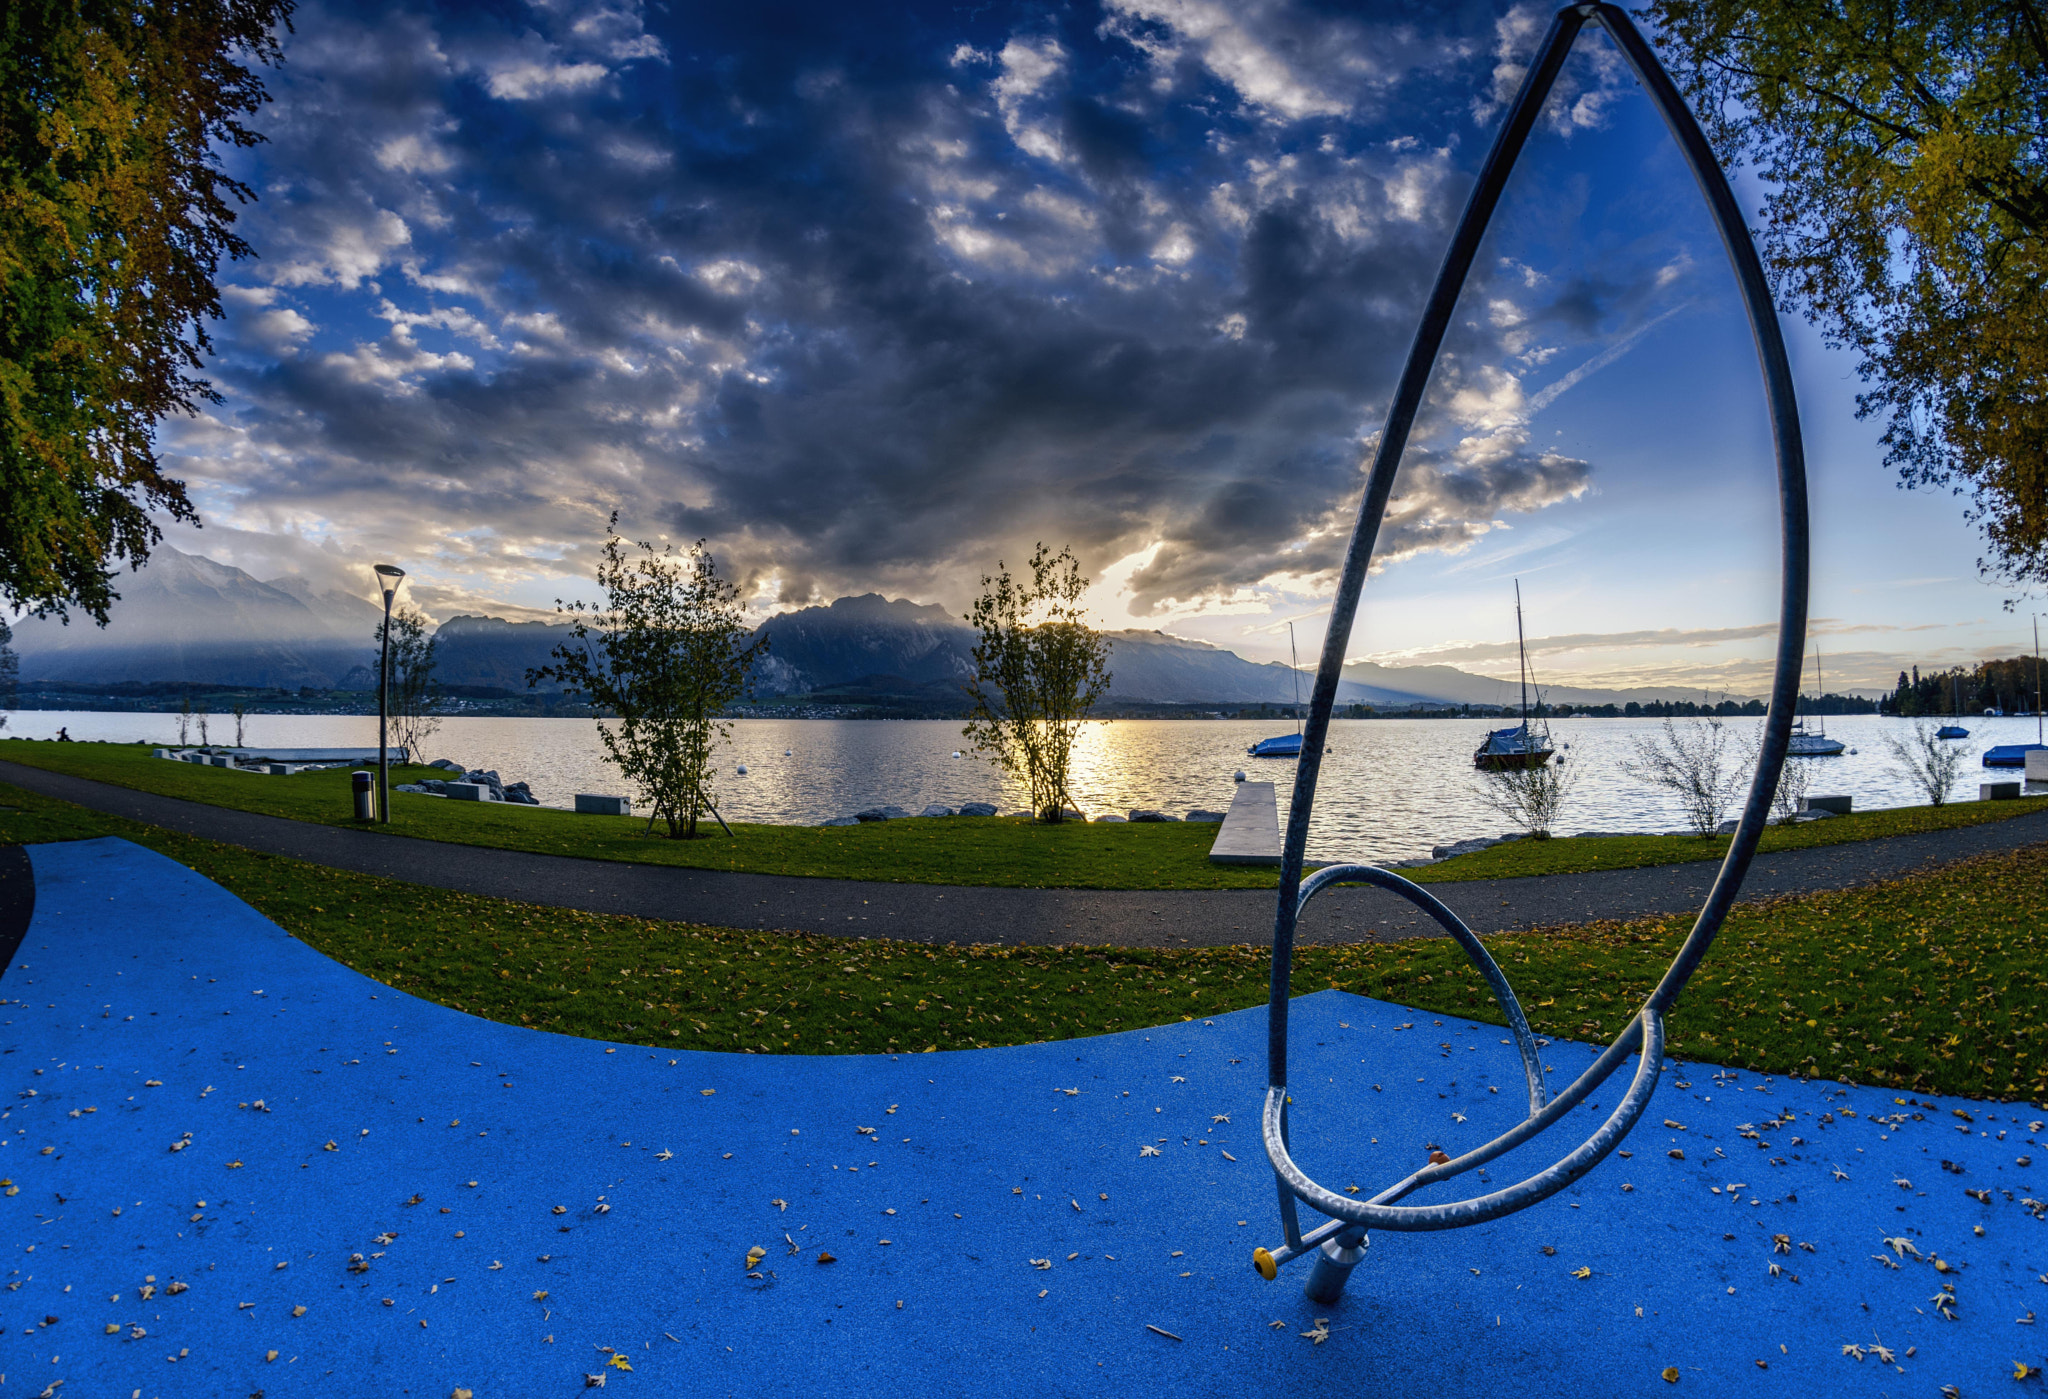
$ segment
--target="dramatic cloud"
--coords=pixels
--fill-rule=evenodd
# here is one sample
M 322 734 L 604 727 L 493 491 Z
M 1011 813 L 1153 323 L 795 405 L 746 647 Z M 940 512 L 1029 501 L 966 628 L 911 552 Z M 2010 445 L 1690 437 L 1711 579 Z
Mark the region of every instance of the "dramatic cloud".
M 1472 118 L 1536 41 L 1525 12 L 1338 18 L 1278 1 L 1110 0 L 1099 9 L 959 12 L 562 3 L 524 9 L 303 7 L 248 174 L 263 196 L 244 222 L 263 259 L 236 270 L 216 377 L 226 404 L 166 435 L 233 553 L 261 534 L 297 539 L 318 558 L 380 550 L 417 569 L 433 598 L 546 597 L 574 587 L 613 508 L 633 535 L 707 539 L 736 577 L 785 604 L 873 588 L 957 605 L 981 570 L 1042 540 L 1074 543 L 1091 569 L 1144 552 L 1127 585 L 1137 615 L 1234 597 L 1273 580 L 1325 581 L 1342 551 L 1380 413 L 1485 135 Z M 1464 548 L 1510 514 L 1536 512 L 1588 490 L 1593 465 L 1530 445 L 1552 357 L 1580 362 L 1685 297 L 1668 242 L 1653 253 L 1545 275 L 1499 258 L 1470 289 L 1383 533 L 1382 560 Z M 1595 52 L 1573 66 L 1553 134 L 1599 125 L 1615 91 L 1611 58 Z

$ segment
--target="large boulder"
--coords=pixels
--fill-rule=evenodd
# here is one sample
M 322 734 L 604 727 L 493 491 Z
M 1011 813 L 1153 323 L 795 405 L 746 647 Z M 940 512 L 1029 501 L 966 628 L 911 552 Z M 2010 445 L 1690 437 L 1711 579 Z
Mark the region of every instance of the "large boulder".
M 862 822 L 884 821 L 911 818 L 911 813 L 899 806 L 888 805 L 871 808 L 855 813 L 856 819 Z
M 982 802 L 971 802 L 960 805 L 957 814 L 961 816 L 992 817 L 998 814 L 998 808 L 993 804 Z
M 927 806 L 917 815 L 922 818 L 952 817 L 955 813 L 954 809 L 941 804 L 934 803 Z
M 829 819 L 819 824 L 825 827 L 839 827 L 856 826 L 863 823 L 855 816 L 842 816 Z
M 1133 809 L 1129 812 L 1128 820 L 1133 823 L 1152 823 L 1179 822 L 1181 818 L 1153 810 L 1141 809 Z
M 1197 822 L 1220 823 L 1225 819 L 1226 813 L 1209 810 L 1196 809 L 1189 811 L 1184 819 L 1189 822 Z

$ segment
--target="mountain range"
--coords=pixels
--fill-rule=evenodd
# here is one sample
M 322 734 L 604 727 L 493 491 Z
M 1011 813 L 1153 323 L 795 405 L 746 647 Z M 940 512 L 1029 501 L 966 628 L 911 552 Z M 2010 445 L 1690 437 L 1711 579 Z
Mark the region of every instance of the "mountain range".
M 25 618 L 13 628 L 23 683 L 111 684 L 169 682 L 233 687 L 367 689 L 375 685 L 373 636 L 380 610 L 359 596 L 313 587 L 297 576 L 261 581 L 246 572 L 162 545 L 144 570 L 123 578 L 108 627 Z M 757 629 L 770 645 L 753 673 L 756 696 L 907 697 L 931 701 L 957 700 L 973 673 L 975 631 L 940 607 L 867 594 L 774 616 Z M 1138 703 L 1289 704 L 1306 696 L 1311 679 L 1280 663 L 1255 664 L 1222 647 L 1153 631 L 1110 631 L 1111 700 Z M 526 671 L 547 663 L 570 629 L 565 625 L 462 614 L 436 629 L 437 678 L 446 685 L 524 692 Z M 1445 666 L 1390 667 L 1361 661 L 1344 667 L 1338 702 L 1380 706 L 1513 703 L 1515 684 Z M 1665 688 L 1620 691 L 1546 687 L 1550 703 L 1592 704 L 1691 698 L 1694 692 Z

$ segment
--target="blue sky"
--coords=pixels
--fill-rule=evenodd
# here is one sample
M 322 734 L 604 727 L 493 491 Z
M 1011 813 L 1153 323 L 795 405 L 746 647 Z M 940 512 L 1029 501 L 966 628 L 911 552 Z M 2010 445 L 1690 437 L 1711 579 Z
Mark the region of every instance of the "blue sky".
M 764 612 L 872 590 L 962 609 L 981 573 L 1045 540 L 1076 547 L 1104 626 L 1159 628 L 1265 658 L 1284 657 L 1289 618 L 1312 654 L 1374 433 L 1464 190 L 1549 12 L 1543 8 L 1116 0 L 1068 7 L 564 4 L 301 8 L 262 125 L 272 140 L 236 163 L 261 196 L 242 226 L 261 257 L 231 269 L 213 376 L 226 402 L 163 433 L 206 518 L 171 541 L 266 577 L 294 571 L 363 591 L 373 555 L 404 564 L 429 611 L 532 615 L 582 591 L 610 511 L 634 537 L 703 538 Z M 1603 37 L 1586 35 L 1504 204 L 1434 381 L 1349 652 L 1498 671 L 1512 636 L 1511 579 L 1521 576 L 1541 674 L 1558 681 L 1762 690 L 1776 588 L 1770 469 L 1756 371 L 1721 251 L 1688 175 Z M 2026 626 L 1979 577 L 1961 501 L 1895 490 L 1869 426 L 1854 420 L 1854 363 L 1791 324 L 1816 491 L 1815 619 L 1832 686 L 1887 686 L 1900 667 L 2014 652 Z

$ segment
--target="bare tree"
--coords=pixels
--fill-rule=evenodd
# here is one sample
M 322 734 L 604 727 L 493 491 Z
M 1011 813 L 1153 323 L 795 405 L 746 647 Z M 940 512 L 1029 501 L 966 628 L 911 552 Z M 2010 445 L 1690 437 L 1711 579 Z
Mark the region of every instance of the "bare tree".
M 1806 762 L 1795 758 L 1788 758 L 1782 766 L 1778 783 L 1773 796 L 1773 809 L 1783 823 L 1802 813 L 1810 785 L 1810 769 Z
M 200 746 L 205 747 L 210 745 L 208 730 L 209 721 L 211 716 L 210 709 L 203 703 L 196 709 L 196 717 L 199 729 Z
M 189 689 L 181 695 L 181 706 L 178 724 L 178 744 L 181 748 L 189 744 L 189 733 L 192 716 L 192 706 Z
M 1782 825 L 1802 813 L 1810 785 L 1810 769 L 1805 762 L 1788 756 L 1781 768 L 1778 782 L 1773 794 L 1772 807 Z M 1753 771 L 1761 756 L 1761 729 L 1744 734 L 1741 739 L 1745 765 Z
M 436 664 L 436 639 L 427 633 L 428 618 L 416 608 L 407 604 L 391 616 L 390 683 L 389 714 L 394 737 L 411 763 L 422 763 L 425 742 L 439 729 L 440 719 L 436 713 L 443 695 L 434 675 Z M 373 643 L 382 649 L 384 624 L 381 620 L 373 632 Z
M 230 705 L 235 727 L 235 747 L 239 749 L 244 746 L 244 731 L 247 708 L 246 700 L 238 698 Z
M 996 577 L 987 577 L 967 619 L 981 634 L 973 653 L 976 675 L 968 691 L 975 708 L 962 733 L 972 747 L 1028 783 L 1033 810 L 1042 821 L 1060 823 L 1072 801 L 1067 788 L 1073 746 L 1087 713 L 1108 688 L 1107 642 L 1085 623 L 1082 600 L 1087 584 L 1069 547 L 1054 555 L 1040 542 L 1030 561 L 1030 581 L 1014 580 L 1001 562 Z
M 1635 759 L 1620 762 L 1621 771 L 1636 781 L 1672 792 L 1679 800 L 1687 822 L 1696 835 L 1703 837 L 1713 834 L 1739 789 L 1745 773 L 1728 750 L 1729 735 L 1723 722 L 1716 718 L 1687 720 L 1683 726 L 1667 716 L 1659 733 L 1634 739 Z
M 1894 759 L 1893 770 L 1925 791 L 1931 805 L 1938 807 L 1944 805 L 1973 751 L 1964 743 L 1936 738 L 1937 726 L 1925 720 L 1916 720 L 1906 737 L 1887 732 L 1881 737 Z
M 672 545 L 635 544 L 641 556 L 629 559 L 613 513 L 596 580 L 607 596 L 602 606 L 557 602 L 558 610 L 571 618 L 570 642 L 554 649 L 555 663 L 526 672 L 529 685 L 550 678 L 581 694 L 600 712 L 599 735 L 609 758 L 647 796 L 653 820 L 665 821 L 670 838 L 695 838 L 700 814 L 716 815 L 712 782 L 717 744 L 730 730 L 719 717 L 724 707 L 745 693 L 749 668 L 768 645 L 765 637 L 748 644 L 736 586 L 719 578 L 702 540 L 681 556 Z
M 1567 768 L 1561 758 L 1558 764 L 1484 771 L 1476 774 L 1478 798 L 1486 807 L 1540 839 L 1549 837 L 1576 785 L 1580 769 L 1574 764 Z

